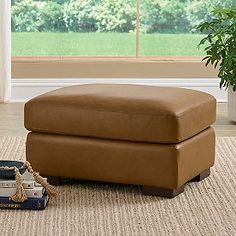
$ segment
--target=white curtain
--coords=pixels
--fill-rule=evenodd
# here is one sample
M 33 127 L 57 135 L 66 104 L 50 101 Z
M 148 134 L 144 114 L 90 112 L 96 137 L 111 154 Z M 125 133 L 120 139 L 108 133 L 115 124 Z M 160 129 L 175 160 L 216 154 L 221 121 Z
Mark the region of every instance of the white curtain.
M 0 0 L 0 102 L 6 102 L 10 100 L 11 94 L 11 0 Z

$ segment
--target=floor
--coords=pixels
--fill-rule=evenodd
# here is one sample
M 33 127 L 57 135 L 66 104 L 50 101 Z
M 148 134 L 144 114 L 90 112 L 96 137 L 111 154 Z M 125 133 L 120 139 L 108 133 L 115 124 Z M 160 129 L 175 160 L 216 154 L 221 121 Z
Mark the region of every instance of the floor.
M 0 104 L 0 136 L 21 136 L 27 134 L 27 130 L 24 128 L 23 115 L 24 104 L 22 103 L 10 103 L 6 104 Z M 214 125 L 215 130 L 217 136 L 236 136 L 236 123 L 232 122 L 229 121 L 227 117 L 227 104 L 225 103 L 218 103 L 217 106 L 217 120 Z

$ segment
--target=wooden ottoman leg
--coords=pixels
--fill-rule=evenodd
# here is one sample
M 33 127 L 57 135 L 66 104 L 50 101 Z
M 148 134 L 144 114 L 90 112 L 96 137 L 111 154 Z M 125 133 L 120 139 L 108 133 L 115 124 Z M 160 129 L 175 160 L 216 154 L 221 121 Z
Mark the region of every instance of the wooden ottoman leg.
M 202 172 L 191 180 L 189 181 L 193 182 L 197 182 L 201 181 L 206 178 L 210 175 L 210 169 L 208 169 Z
M 56 186 L 60 186 L 62 183 L 62 178 L 61 177 L 49 176 L 43 176 L 46 177 L 49 184 Z
M 180 194 L 180 193 L 184 192 L 184 189 L 185 185 L 182 186 L 176 189 L 168 189 L 155 187 L 143 186 L 142 187 L 142 193 L 146 195 L 157 196 L 171 198 L 173 198 Z

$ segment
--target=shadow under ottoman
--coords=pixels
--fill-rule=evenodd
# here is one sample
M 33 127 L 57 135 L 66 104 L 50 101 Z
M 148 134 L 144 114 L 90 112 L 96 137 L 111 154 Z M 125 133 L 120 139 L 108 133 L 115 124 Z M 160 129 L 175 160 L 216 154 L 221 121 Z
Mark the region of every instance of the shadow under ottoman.
M 32 164 L 33 168 L 45 176 L 64 177 L 129 184 L 141 185 L 144 194 L 155 195 L 167 197 L 174 197 L 183 191 L 185 183 L 192 180 L 199 181 L 208 176 L 210 168 L 214 165 L 215 153 L 215 136 L 213 128 L 209 127 L 215 118 L 215 101 L 213 97 L 207 94 L 190 90 L 144 86 L 124 85 L 85 85 L 60 89 L 35 98 L 28 102 L 25 107 L 25 127 L 34 132 L 28 133 L 26 149 L 27 160 Z M 179 115 L 178 110 L 182 111 Z

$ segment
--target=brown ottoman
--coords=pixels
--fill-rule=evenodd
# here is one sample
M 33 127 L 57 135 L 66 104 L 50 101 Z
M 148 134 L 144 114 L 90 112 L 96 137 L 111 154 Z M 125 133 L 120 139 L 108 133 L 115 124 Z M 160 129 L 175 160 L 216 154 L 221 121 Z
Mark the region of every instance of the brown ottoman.
M 64 177 L 120 183 L 141 185 L 143 193 L 169 197 L 174 197 L 183 191 L 186 183 L 191 180 L 201 180 L 209 175 L 211 166 L 213 166 L 215 157 L 215 139 L 214 130 L 209 126 L 215 121 L 216 113 L 216 100 L 210 95 L 205 93 L 187 89 L 131 85 L 92 84 L 68 87 L 44 94 L 33 99 L 25 104 L 25 126 L 30 132 L 27 137 L 26 154 L 27 160 L 31 162 L 33 168 L 45 176 Z

